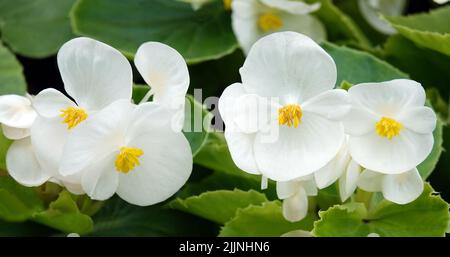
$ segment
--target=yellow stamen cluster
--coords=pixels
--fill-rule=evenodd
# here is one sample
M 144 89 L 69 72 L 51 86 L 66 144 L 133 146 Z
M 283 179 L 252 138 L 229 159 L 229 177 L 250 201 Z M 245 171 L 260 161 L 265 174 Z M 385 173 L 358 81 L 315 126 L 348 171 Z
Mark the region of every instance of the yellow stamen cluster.
M 120 150 L 119 154 L 117 155 L 115 163 L 116 169 L 118 171 L 126 174 L 134 169 L 135 167 L 140 165 L 139 157 L 141 157 L 144 153 L 142 149 L 131 147 L 122 147 Z
M 286 125 L 289 127 L 294 126 L 296 129 L 301 121 L 302 115 L 302 110 L 300 106 L 295 104 L 290 104 L 283 107 L 278 110 L 278 121 L 280 126 L 282 125 Z
M 60 117 L 64 118 L 62 123 L 66 123 L 68 127 L 68 129 L 72 129 L 82 122 L 87 119 L 88 115 L 86 111 L 84 109 L 76 107 L 69 107 L 61 110 L 61 113 Z
M 376 124 L 376 133 L 380 136 L 388 138 L 390 140 L 394 137 L 399 135 L 402 128 L 402 124 L 395 120 L 391 118 L 386 117 L 382 117 Z
M 258 24 L 260 29 L 264 32 L 275 31 L 282 27 L 283 26 L 283 22 L 281 18 L 278 16 L 274 14 L 270 13 L 266 13 L 262 15 L 259 18 Z
M 223 0 L 224 8 L 226 10 L 231 10 L 232 0 Z

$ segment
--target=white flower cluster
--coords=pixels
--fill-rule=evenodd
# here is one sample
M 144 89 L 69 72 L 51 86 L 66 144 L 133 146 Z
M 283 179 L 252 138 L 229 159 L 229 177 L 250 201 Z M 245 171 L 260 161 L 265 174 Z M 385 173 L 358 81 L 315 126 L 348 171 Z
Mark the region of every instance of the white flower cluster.
M 135 57 L 135 64 L 138 70 L 151 89 L 140 105 L 132 104 L 132 68 L 127 59 L 117 50 L 105 44 L 89 38 L 76 38 L 63 45 L 58 53 L 57 61 L 65 89 L 70 98 L 55 89 L 45 89 L 37 95 L 24 97 L 15 95 L 0 96 L 0 122 L 5 136 L 14 140 L 7 154 L 7 168 L 11 176 L 20 183 L 26 186 L 38 186 L 49 180 L 66 187 L 70 192 L 77 194 L 87 193 L 92 199 L 106 200 L 116 193 L 125 200 L 131 203 L 143 206 L 158 203 L 170 197 L 183 186 L 192 172 L 192 153 L 188 142 L 180 130 L 184 121 L 184 102 L 189 83 L 189 76 L 187 66 L 181 55 L 169 46 L 154 42 L 147 42 L 140 46 Z M 146 102 L 152 94 L 153 102 Z
M 417 198 L 423 190 L 423 182 L 416 168 L 431 152 L 434 141 L 432 133 L 436 124 L 436 116 L 432 109 L 425 106 L 425 92 L 420 84 L 412 80 L 400 79 L 379 83 L 366 83 L 355 85 L 347 91 L 340 89 L 334 89 L 337 77 L 336 65 L 331 57 L 309 37 L 293 32 L 278 32 L 262 38 L 253 45 L 243 66 L 240 70 L 242 81 L 226 88 L 219 100 L 219 111 L 226 125 L 225 136 L 232 157 L 237 166 L 248 173 L 255 174 L 277 181 L 278 198 L 283 199 L 283 214 L 289 221 L 301 220 L 307 213 L 309 196 L 315 196 L 318 190 L 329 186 L 338 180 L 341 201 L 347 200 L 358 186 L 364 190 L 372 192 L 382 192 L 386 199 L 399 204 L 405 204 Z

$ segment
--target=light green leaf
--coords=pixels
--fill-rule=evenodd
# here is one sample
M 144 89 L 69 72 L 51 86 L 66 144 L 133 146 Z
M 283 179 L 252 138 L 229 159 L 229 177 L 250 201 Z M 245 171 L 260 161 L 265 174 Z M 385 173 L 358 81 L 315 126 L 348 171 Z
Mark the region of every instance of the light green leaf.
M 420 46 L 434 50 L 450 56 L 450 6 L 446 7 L 442 7 L 428 13 L 424 13 L 407 16 L 390 17 L 386 17 L 386 19 L 400 34 L 416 43 Z
M 22 186 L 16 182 L 10 177 L 6 176 L 0 176 L 0 218 L 8 221 L 12 221 L 16 222 L 20 221 L 24 221 L 32 217 L 33 214 L 44 209 L 43 202 L 39 198 L 36 191 L 32 188 Z
M 307 216 L 302 220 L 298 222 L 290 222 L 285 219 L 282 214 L 281 201 L 273 201 L 271 202 L 266 202 L 259 206 L 252 205 L 246 208 L 238 209 L 234 218 L 227 222 L 222 228 L 219 236 L 226 237 L 231 237 L 235 236 L 244 237 L 277 237 L 294 230 L 302 230 L 311 231 L 315 217 L 311 214 Z
M 52 0 L 17 0 L 13 1 L 7 0 L 0 0 L 0 28 L 2 40 L 10 46 L 13 51 L 29 57 L 40 58 L 50 56 L 57 52 L 61 45 L 73 37 L 71 30 L 68 14 L 75 0 L 60 0 L 56 1 Z
M 190 64 L 212 59 L 217 59 L 234 51 L 237 47 L 237 43 L 231 28 L 230 14 L 224 8 L 220 0 L 197 11 L 192 10 L 189 4 L 177 1 L 157 0 L 131 0 L 127 1 L 117 0 L 79 0 L 73 10 L 71 15 L 74 32 L 78 34 L 92 37 L 105 42 L 119 49 L 129 57 L 133 56 L 140 44 L 149 41 L 157 41 L 170 45 L 180 52 Z
M 160 205 L 156 205 L 145 207 L 141 207 L 129 204 L 116 197 L 107 201 L 104 207 L 93 217 L 94 221 L 94 232 L 88 235 L 93 236 L 212 236 L 216 235 L 218 229 L 216 225 L 205 220 L 178 211 L 165 208 Z
M 6 155 L 10 145 L 11 145 L 12 141 L 6 138 L 3 134 L 2 130 L 0 128 L 0 170 L 6 171 Z
M 338 72 L 337 85 L 338 87 L 344 80 L 348 83 L 355 84 L 366 82 L 379 82 L 401 78 L 407 78 L 407 75 L 389 64 L 365 52 L 355 50 L 345 47 L 341 47 L 328 43 L 323 43 L 323 48 L 329 53 L 336 63 Z
M 26 91 L 26 84 L 25 79 L 23 75 L 23 70 L 21 65 L 13 54 L 4 46 L 0 43 L 0 95 L 9 94 L 13 94 L 24 95 Z
M 441 154 L 443 150 L 442 143 L 443 145 L 443 128 L 444 124 L 440 118 L 438 118 L 437 121 L 436 127 L 433 133 L 434 139 L 434 143 L 432 151 L 430 154 L 417 168 L 423 179 L 427 179 L 428 178 L 435 168 L 440 158 Z
M 80 212 L 77 205 L 70 194 L 66 191 L 62 191 L 59 196 L 58 199 L 51 203 L 50 204 L 48 209 L 44 211 L 37 213 L 33 214 L 32 220 L 39 223 L 67 233 L 72 233 L 85 234 L 90 232 L 93 228 L 93 223 L 92 219 L 88 216 Z
M 318 236 L 358 236 L 365 237 L 370 233 L 376 233 L 383 237 L 422 236 L 444 236 L 449 223 L 448 204 L 440 197 L 434 194 L 430 185 L 426 184 L 424 191 L 420 197 L 413 202 L 405 205 L 398 205 L 383 199 L 375 208 L 368 212 L 364 204 L 360 203 L 353 203 L 341 205 L 337 205 L 327 210 L 319 213 L 320 219 L 314 223 L 313 235 Z
M 236 210 L 240 208 L 244 208 L 250 205 L 259 205 L 268 200 L 264 194 L 252 190 L 248 191 L 243 191 L 236 189 L 232 191 L 226 190 L 222 190 L 207 192 L 197 196 L 194 196 L 183 199 L 178 198 L 169 203 L 168 207 L 185 212 L 210 220 L 219 224 L 223 224 L 233 218 L 236 213 Z

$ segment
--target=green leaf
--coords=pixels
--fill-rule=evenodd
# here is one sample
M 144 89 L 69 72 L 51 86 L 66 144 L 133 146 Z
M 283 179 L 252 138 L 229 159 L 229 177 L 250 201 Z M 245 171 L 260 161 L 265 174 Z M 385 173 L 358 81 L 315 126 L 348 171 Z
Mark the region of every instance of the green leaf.
M 39 198 L 36 191 L 32 188 L 22 186 L 16 182 L 10 177 L 6 176 L 0 176 L 0 218 L 1 218 L 7 221 L 11 221 L 15 222 L 24 221 L 32 217 L 33 214 L 44 209 L 43 202 Z
M 281 201 L 273 201 L 271 202 L 266 202 L 259 206 L 252 205 L 246 208 L 238 209 L 235 217 L 225 224 L 222 228 L 219 236 L 226 237 L 231 237 L 235 236 L 244 237 L 277 237 L 294 230 L 304 230 L 309 231 L 312 229 L 315 216 L 311 215 L 311 214 L 307 216 L 302 220 L 298 222 L 290 222 L 285 219 L 282 214 Z
M 210 126 L 213 116 L 204 106 L 194 99 L 191 95 L 186 95 L 185 122 L 183 132 L 190 144 L 193 155 L 195 157 L 206 143 L 210 133 Z
M 41 224 L 43 224 L 66 233 L 72 233 L 85 234 L 90 232 L 93 228 L 93 223 L 92 219 L 88 216 L 80 212 L 77 205 L 73 199 L 70 193 L 66 191 L 62 191 L 56 201 L 52 202 L 47 210 L 37 213 L 33 214 L 32 220 Z
M 189 4 L 177 1 L 157 0 L 131 0 L 127 1 L 117 0 L 79 0 L 71 13 L 73 29 L 78 34 L 92 37 L 105 42 L 119 49 L 129 57 L 133 56 L 140 44 L 147 41 L 158 41 L 172 46 L 182 54 L 188 63 L 195 63 L 212 59 L 217 59 L 234 51 L 237 47 L 237 43 L 231 28 L 230 14 L 223 8 L 221 1 L 206 6 L 197 11 L 192 10 Z
M 355 84 L 367 82 L 379 82 L 401 78 L 407 78 L 407 75 L 389 64 L 365 52 L 355 50 L 345 47 L 341 47 L 328 43 L 324 43 L 322 46 L 331 56 L 334 60 L 337 66 L 338 76 L 336 85 L 338 86 L 345 81 L 348 83 Z
M 432 151 L 430 154 L 417 168 L 423 179 L 427 179 L 433 171 L 435 168 L 440 158 L 441 154 L 443 150 L 442 143 L 443 145 L 443 128 L 444 124 L 440 118 L 438 118 L 437 121 L 436 127 L 433 133 L 434 141 L 434 143 Z
M 420 197 L 413 202 L 405 205 L 398 205 L 383 199 L 375 208 L 369 212 L 363 203 L 353 203 L 341 205 L 337 205 L 323 212 L 319 212 L 320 220 L 315 222 L 313 233 L 316 236 L 358 236 L 365 237 L 370 233 L 376 233 L 383 237 L 422 236 L 444 236 L 449 223 L 448 204 L 440 197 L 434 194 L 430 185 L 426 183 L 424 191 Z
M 384 46 L 384 59 L 404 71 L 410 74 L 411 78 L 422 83 L 427 88 L 435 87 L 439 89 L 445 100 L 449 98 L 450 88 L 447 83 L 450 81 L 450 62 L 448 56 L 426 48 L 419 47 L 409 40 L 397 34 L 396 36 L 390 37 Z
M 12 53 L 5 47 L 0 43 L 0 95 L 9 94 L 13 94 L 24 95 L 26 91 L 26 84 L 25 79 L 23 74 L 23 70 L 21 65 Z
M 424 13 L 407 16 L 390 17 L 386 17 L 386 19 L 400 34 L 416 43 L 420 46 L 434 50 L 450 56 L 450 6 L 446 7 L 442 7 L 428 13 Z
M 31 222 L 23 222 L 19 223 L 13 222 L 7 222 L 0 220 L 0 237 L 32 237 L 30 236 L 36 237 L 51 236 L 55 234 L 55 231 L 47 227 Z
M 334 5 L 332 0 L 307 0 L 307 2 L 320 2 L 321 6 L 319 10 L 313 13 L 323 22 L 327 29 L 327 36 L 330 41 L 347 41 L 352 40 L 365 47 L 370 47 L 370 43 L 364 34 L 355 22 L 347 15 Z
M 71 30 L 68 14 L 75 0 L 60 0 L 56 1 L 52 0 L 18 0 L 14 1 L 6 0 L 0 0 L 0 27 L 2 40 L 10 46 L 13 51 L 25 56 L 39 58 L 46 57 L 55 54 L 62 44 L 73 37 Z
M 213 191 L 211 192 L 206 192 L 200 195 L 190 197 L 183 199 L 178 198 L 169 203 L 168 207 L 185 212 L 210 220 L 219 224 L 223 224 L 233 218 L 237 209 L 246 207 L 250 205 L 258 205 L 267 201 L 266 195 L 252 190 L 248 191 L 243 191 L 236 189 L 232 191 L 224 190 Z
M 2 130 L 0 128 L 0 170 L 6 171 L 6 155 L 10 145 L 11 145 L 12 141 L 6 138 L 3 134 Z
M 129 204 L 117 197 L 114 197 L 106 202 L 105 206 L 93 217 L 94 221 L 94 232 L 88 235 L 95 236 L 213 236 L 217 234 L 217 225 L 190 215 L 178 211 L 165 208 L 160 205 L 156 205 L 145 207 L 141 207 Z

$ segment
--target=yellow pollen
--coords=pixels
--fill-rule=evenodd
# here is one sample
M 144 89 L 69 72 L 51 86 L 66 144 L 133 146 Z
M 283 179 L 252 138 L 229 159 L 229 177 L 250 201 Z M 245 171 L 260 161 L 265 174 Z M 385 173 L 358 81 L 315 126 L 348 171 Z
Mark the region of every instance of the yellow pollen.
M 300 106 L 295 104 L 290 104 L 283 107 L 278 110 L 278 121 L 280 126 L 282 125 L 286 125 L 289 127 L 294 126 L 294 129 L 298 127 L 299 123 L 301 123 L 302 114 L 302 110 Z
M 126 174 L 134 169 L 135 167 L 140 165 L 139 159 L 144 153 L 142 149 L 131 147 L 121 147 L 120 152 L 117 156 L 116 159 L 115 164 L 117 172 L 118 171 Z
M 387 117 L 382 117 L 376 124 L 376 133 L 380 136 L 388 138 L 390 140 L 394 137 L 400 134 L 400 130 L 403 128 L 402 124 L 395 120 Z
M 260 29 L 264 32 L 275 31 L 282 27 L 283 23 L 283 22 L 280 17 L 274 14 L 270 13 L 268 13 L 261 15 L 259 18 L 258 24 Z
M 226 10 L 231 10 L 232 0 L 223 0 L 224 8 Z
M 71 129 L 75 127 L 82 122 L 87 119 L 88 115 L 84 109 L 76 107 L 69 107 L 61 110 L 61 113 L 60 117 L 64 118 L 62 123 L 66 123 L 68 127 L 68 129 Z

